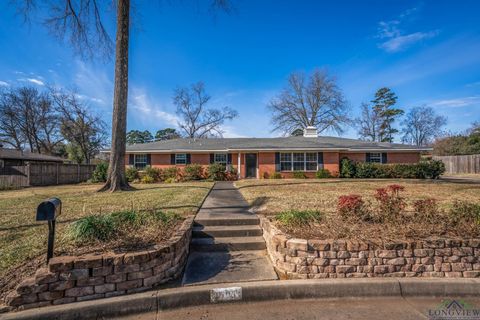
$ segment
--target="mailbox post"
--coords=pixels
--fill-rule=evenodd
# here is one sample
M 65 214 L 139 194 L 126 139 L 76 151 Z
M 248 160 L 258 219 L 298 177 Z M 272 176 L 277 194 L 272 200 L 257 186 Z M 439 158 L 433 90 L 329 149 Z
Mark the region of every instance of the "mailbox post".
M 47 263 L 53 256 L 54 245 L 55 229 L 55 225 L 56 219 L 61 213 L 62 201 L 58 198 L 51 198 L 44 201 L 38 205 L 37 210 L 36 217 L 36 221 L 47 221 L 49 230 L 48 238 L 47 257 Z

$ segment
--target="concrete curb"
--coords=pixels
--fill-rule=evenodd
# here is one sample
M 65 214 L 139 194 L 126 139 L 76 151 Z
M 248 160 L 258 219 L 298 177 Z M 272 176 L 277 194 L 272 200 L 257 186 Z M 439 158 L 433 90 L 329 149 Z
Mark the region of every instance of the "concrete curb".
M 152 291 L 124 296 L 28 310 L 0 315 L 0 319 L 86 319 L 108 317 L 117 317 L 132 314 L 184 307 L 209 304 L 213 301 L 222 302 L 243 302 L 294 299 L 322 298 L 367 297 L 447 297 L 476 296 L 480 295 L 480 279 L 380 279 L 370 278 L 368 279 L 338 279 L 271 281 L 220 284 L 184 287 Z M 217 294 L 214 300 L 213 294 Z

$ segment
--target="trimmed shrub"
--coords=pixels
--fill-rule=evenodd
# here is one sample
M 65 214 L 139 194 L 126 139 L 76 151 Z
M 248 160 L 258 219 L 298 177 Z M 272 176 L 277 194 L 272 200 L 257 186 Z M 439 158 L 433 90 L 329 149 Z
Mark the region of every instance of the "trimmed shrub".
M 175 167 L 170 167 L 163 169 L 161 175 L 161 180 L 165 181 L 166 182 L 168 180 L 173 180 L 173 182 L 177 181 L 177 180 L 179 176 L 179 168 Z
M 355 163 L 351 160 L 347 158 L 343 158 L 341 161 L 340 166 L 340 177 L 345 178 L 351 178 L 355 177 Z
M 382 220 L 385 218 L 392 220 L 398 218 L 406 206 L 405 199 L 399 193 L 405 189 L 403 186 L 393 184 L 395 185 L 390 185 L 385 188 L 380 188 L 376 190 L 375 198 L 379 204 L 379 216 Z
M 92 175 L 91 181 L 95 183 L 102 182 L 106 182 L 108 173 L 108 163 L 106 162 L 100 162 L 96 167 Z
M 282 176 L 280 172 L 272 172 L 274 173 L 270 174 L 269 178 L 272 179 L 282 179 Z
M 148 166 L 149 167 L 146 167 L 143 174 L 142 181 L 145 179 L 143 178 L 150 177 L 146 180 L 149 180 L 153 182 L 159 182 L 161 179 L 161 173 L 162 173 L 160 169 Z
M 294 171 L 293 174 L 293 178 L 296 179 L 306 179 L 307 177 L 305 173 L 306 172 L 300 171 Z
M 463 201 L 455 201 L 452 207 L 448 213 L 449 220 L 451 224 L 456 225 L 462 222 L 466 222 L 476 227 L 480 227 L 480 204 Z
M 227 180 L 227 177 L 226 166 L 222 164 L 218 163 L 213 163 L 208 166 L 207 171 L 207 176 L 209 180 L 216 181 L 223 181 Z
M 278 214 L 276 218 L 280 223 L 287 227 L 301 227 L 309 225 L 314 222 L 321 220 L 323 215 L 319 211 L 311 210 L 287 210 L 289 211 L 284 211 Z
M 345 219 L 352 218 L 359 219 L 362 221 L 371 221 L 372 217 L 370 212 L 366 204 L 360 195 L 350 194 L 352 195 L 345 195 L 338 197 L 337 210 L 341 217 Z
M 151 176 L 149 175 L 145 175 L 140 179 L 141 183 L 148 184 L 155 183 L 155 179 Z
M 413 206 L 415 214 L 416 219 L 421 221 L 422 220 L 426 219 L 429 221 L 436 217 L 439 212 L 439 210 L 438 205 L 436 200 L 432 198 L 426 198 L 428 199 L 423 199 L 417 200 L 413 202 Z
M 354 173 L 355 171 L 355 178 L 390 178 L 387 168 L 380 164 L 363 162 L 359 162 L 359 163 L 354 164 L 355 168 Z
M 139 174 L 138 169 L 137 169 L 134 167 L 129 167 L 128 169 L 127 167 L 125 174 L 126 174 L 126 178 L 128 182 L 132 182 L 139 179 Z
M 184 171 L 183 179 L 187 181 L 198 180 L 200 180 L 204 178 L 203 173 L 203 169 L 201 165 L 199 164 L 189 164 L 185 166 Z
M 331 178 L 332 176 L 329 170 L 327 169 L 319 169 L 316 173 L 316 178 L 320 179 L 327 178 Z
M 230 181 L 234 181 L 238 179 L 238 171 L 232 166 L 228 166 L 226 169 L 226 180 Z

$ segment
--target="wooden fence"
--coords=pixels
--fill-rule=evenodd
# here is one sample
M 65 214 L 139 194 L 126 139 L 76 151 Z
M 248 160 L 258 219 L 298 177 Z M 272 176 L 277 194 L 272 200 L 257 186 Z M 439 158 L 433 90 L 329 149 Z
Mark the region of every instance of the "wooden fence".
M 480 173 L 480 153 L 475 155 L 468 155 L 446 156 L 433 156 L 433 159 L 437 160 L 441 160 L 445 165 L 446 169 L 446 173 L 454 174 L 459 173 Z
M 78 183 L 86 181 L 91 178 L 92 174 L 95 169 L 95 165 L 58 164 L 53 163 L 33 163 L 21 166 L 5 166 L 4 168 L 0 168 L 0 189 L 11 188 L 34 186 L 41 186 Z

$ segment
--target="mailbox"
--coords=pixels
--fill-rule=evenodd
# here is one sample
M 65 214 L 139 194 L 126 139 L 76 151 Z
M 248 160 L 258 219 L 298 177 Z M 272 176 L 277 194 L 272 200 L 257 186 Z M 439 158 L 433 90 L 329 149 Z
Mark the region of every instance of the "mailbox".
M 36 217 L 36 221 L 45 221 L 54 220 L 61 214 L 61 210 L 62 204 L 60 199 L 56 198 L 51 198 L 44 201 L 38 205 L 37 210 Z
M 51 198 L 44 201 L 38 205 L 36 215 L 36 221 L 47 221 L 49 231 L 48 235 L 47 256 L 47 265 L 49 260 L 53 257 L 54 246 L 55 226 L 56 219 L 61 213 L 62 203 L 59 198 Z

